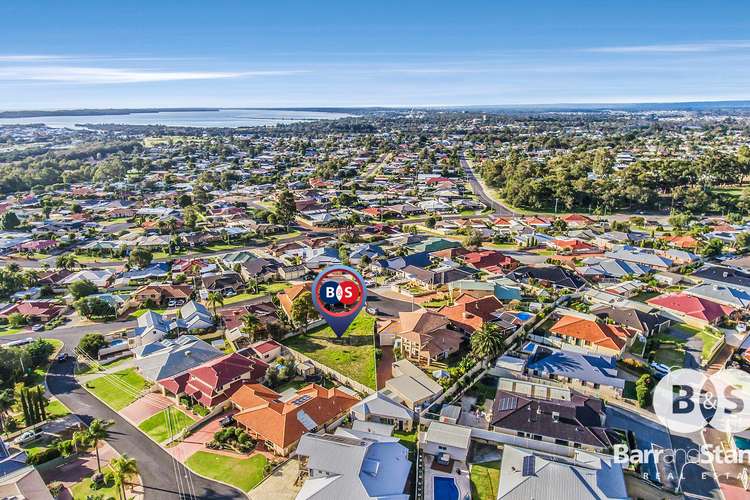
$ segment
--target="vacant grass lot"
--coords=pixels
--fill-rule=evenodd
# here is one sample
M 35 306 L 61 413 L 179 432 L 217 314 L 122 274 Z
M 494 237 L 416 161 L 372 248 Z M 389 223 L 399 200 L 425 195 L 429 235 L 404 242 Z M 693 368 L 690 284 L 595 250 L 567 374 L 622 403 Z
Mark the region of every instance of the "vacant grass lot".
M 86 383 L 86 387 L 98 398 L 106 403 L 115 410 L 119 410 L 127 406 L 136 400 L 141 392 L 151 385 L 136 372 L 134 368 L 130 368 L 100 377 L 94 379 Z
M 257 454 L 245 459 L 236 458 L 203 451 L 198 451 L 186 460 L 186 465 L 198 474 L 233 485 L 246 492 L 255 487 L 264 478 L 264 469 L 268 459 L 263 455 Z
M 194 422 L 193 420 L 183 412 L 175 408 L 169 407 L 150 417 L 139 424 L 139 428 L 157 442 L 161 443 L 167 440 L 172 434 L 177 435 L 184 429 Z M 169 421 L 166 419 L 169 414 Z
M 373 332 L 375 318 L 362 311 L 339 340 L 332 329 L 326 325 L 309 333 L 297 336 L 284 341 L 285 345 L 296 350 L 354 380 L 374 389 L 376 385 L 375 366 L 375 352 Z
M 471 465 L 471 480 L 472 498 L 480 500 L 494 500 L 497 496 L 500 472 L 500 461 L 494 461 L 478 464 Z
M 224 300 L 224 305 L 228 305 L 252 299 L 266 295 L 273 295 L 289 287 L 291 285 L 286 282 L 280 282 L 276 283 L 263 284 L 259 286 L 258 293 L 250 293 L 248 292 L 239 294 L 232 297 L 226 297 Z

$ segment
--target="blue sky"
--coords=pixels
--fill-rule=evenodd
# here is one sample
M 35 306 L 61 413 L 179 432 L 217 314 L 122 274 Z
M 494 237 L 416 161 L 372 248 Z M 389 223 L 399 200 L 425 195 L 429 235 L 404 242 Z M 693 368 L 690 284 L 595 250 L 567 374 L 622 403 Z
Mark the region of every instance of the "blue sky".
M 0 4 L 0 109 L 37 109 L 87 107 L 262 106 L 413 106 L 671 101 L 750 99 L 750 2 L 692 1 L 571 1 L 394 2 L 284 1 L 87 1 L 3 0 Z

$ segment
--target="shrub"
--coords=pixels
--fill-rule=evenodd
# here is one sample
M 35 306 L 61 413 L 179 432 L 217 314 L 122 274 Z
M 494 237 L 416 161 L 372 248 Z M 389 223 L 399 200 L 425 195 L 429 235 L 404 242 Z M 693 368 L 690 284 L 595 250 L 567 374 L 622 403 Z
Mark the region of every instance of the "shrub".
M 52 460 L 61 456 L 60 452 L 57 447 L 50 447 L 37 451 L 38 452 L 33 452 L 28 455 L 27 463 L 31 465 L 38 465 Z

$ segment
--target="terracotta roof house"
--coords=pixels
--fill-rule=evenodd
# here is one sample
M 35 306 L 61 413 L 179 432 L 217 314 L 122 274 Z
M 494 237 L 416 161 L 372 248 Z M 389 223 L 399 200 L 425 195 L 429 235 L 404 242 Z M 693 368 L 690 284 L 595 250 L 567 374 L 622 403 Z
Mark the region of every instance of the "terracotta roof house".
M 676 319 L 698 327 L 702 327 L 719 322 L 724 317 L 732 314 L 735 310 L 734 308 L 700 297 L 693 296 L 682 293 L 674 293 L 659 296 L 648 299 L 647 303 L 660 309 L 669 315 L 672 315 Z
M 358 402 L 359 398 L 338 388 L 327 389 L 315 384 L 298 389 L 293 395 L 284 398 L 278 393 L 260 384 L 248 384 L 241 387 L 231 395 L 230 400 L 239 411 L 234 416 L 237 423 L 246 429 L 254 437 L 264 442 L 267 448 L 278 455 L 285 456 L 290 454 L 303 434 L 316 431 L 345 414 Z
M 683 249 L 697 249 L 700 243 L 695 237 L 688 235 L 684 235 L 680 236 L 667 236 L 660 238 L 667 242 L 670 246 Z
M 291 318 L 292 305 L 295 299 L 301 295 L 304 291 L 310 292 L 312 284 L 310 281 L 306 283 L 292 286 L 278 293 L 277 296 L 281 307 L 284 311 L 287 317 Z
M 441 314 L 422 309 L 414 312 L 400 312 L 398 321 L 391 325 L 402 353 L 409 358 L 428 365 L 434 361 L 447 358 L 450 354 L 457 352 L 463 340 L 462 334 L 448 329 L 449 319 Z
M 50 321 L 58 316 L 64 311 L 65 307 L 50 301 L 38 300 L 27 300 L 7 306 L 5 309 L 0 310 L 0 317 L 6 318 L 12 314 L 17 313 L 27 317 L 29 322 L 34 323 L 42 322 L 42 323 Z
M 550 241 L 550 246 L 562 252 L 567 252 L 575 254 L 595 253 L 600 251 L 598 247 L 585 242 L 578 239 L 572 238 L 565 239 L 561 238 L 557 238 Z
M 493 295 L 477 298 L 465 293 L 457 297 L 455 305 L 449 306 L 445 306 L 439 309 L 438 313 L 442 315 L 448 319 L 451 326 L 461 332 L 470 334 L 477 330 L 481 329 L 485 323 L 496 321 L 503 310 L 503 304 Z
M 563 315 L 549 330 L 550 334 L 563 340 L 564 342 L 584 347 L 592 351 L 605 354 L 619 356 L 623 350 L 633 337 L 633 333 L 622 327 L 599 322 L 594 320 L 572 315 Z
M 174 394 L 176 398 L 183 395 L 189 396 L 207 408 L 211 408 L 225 401 L 240 387 L 248 383 L 257 383 L 264 378 L 268 365 L 264 361 L 245 357 L 237 353 L 232 353 L 207 362 L 184 373 L 157 381 L 163 390 Z
M 172 299 L 180 300 L 184 302 L 189 300 L 193 292 L 191 285 L 155 284 L 150 284 L 141 287 L 134 292 L 130 299 L 135 304 L 140 305 L 144 303 L 148 300 L 152 300 L 155 304 L 160 305 Z
M 244 289 L 245 285 L 239 273 L 234 272 L 223 272 L 225 273 L 206 274 L 200 277 L 204 288 L 209 292 L 214 291 L 218 291 L 225 295 L 232 292 L 236 293 Z
M 468 253 L 463 256 L 464 262 L 468 265 L 480 270 L 485 269 L 501 270 L 506 272 L 519 266 L 519 261 L 498 251 L 490 250 L 482 250 Z
M 568 226 L 574 228 L 588 227 L 592 226 L 595 222 L 594 220 L 584 215 L 578 214 L 570 214 L 561 217 L 562 220 L 565 221 Z

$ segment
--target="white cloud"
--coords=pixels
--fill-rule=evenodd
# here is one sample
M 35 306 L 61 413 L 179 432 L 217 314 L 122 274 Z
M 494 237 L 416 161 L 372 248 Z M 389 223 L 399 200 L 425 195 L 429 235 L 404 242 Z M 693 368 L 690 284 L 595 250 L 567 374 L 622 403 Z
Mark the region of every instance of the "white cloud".
M 34 54 L 0 54 L 0 62 L 34 62 L 53 61 L 62 59 L 66 59 L 64 56 L 50 55 Z
M 11 67 L 0 67 L 0 80 L 11 81 L 43 81 L 82 84 L 119 84 L 190 80 L 200 80 L 263 76 L 281 76 L 299 73 L 301 71 L 272 70 L 262 71 L 227 72 L 215 71 L 167 71 L 71 66 L 13 66 Z
M 688 53 L 713 52 L 725 50 L 750 48 L 750 41 L 741 40 L 735 41 L 723 41 L 696 43 L 672 44 L 639 45 L 631 46 L 622 46 L 598 47 L 583 49 L 586 52 L 609 53 L 620 53 L 624 54 L 633 53 Z

